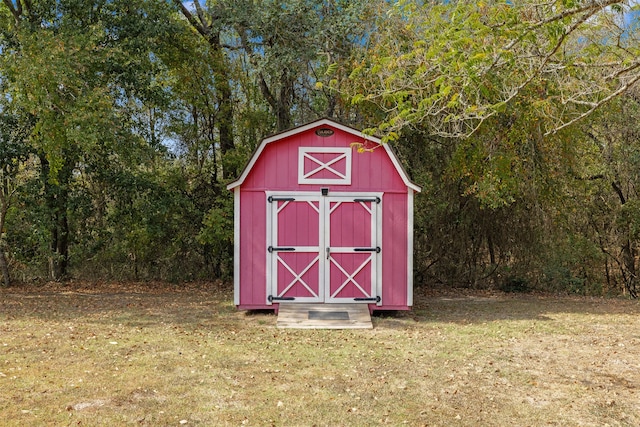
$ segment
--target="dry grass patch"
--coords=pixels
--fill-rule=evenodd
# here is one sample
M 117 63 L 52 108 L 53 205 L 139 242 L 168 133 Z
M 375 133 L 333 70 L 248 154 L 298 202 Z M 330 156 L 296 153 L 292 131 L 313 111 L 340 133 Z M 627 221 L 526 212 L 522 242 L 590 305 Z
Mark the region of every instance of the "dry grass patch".
M 1 290 L 0 297 L 0 417 L 7 426 L 78 425 L 105 426 L 138 424 L 151 426 L 194 425 L 324 425 L 501 426 L 505 425 L 640 426 L 640 338 L 637 301 L 530 296 L 488 295 L 463 296 L 418 295 L 414 312 L 374 318 L 374 330 L 277 330 L 273 314 L 236 312 L 229 290 L 207 284 L 187 289 L 158 286 L 147 290 L 134 286 L 102 286 L 100 293 L 83 286 Z

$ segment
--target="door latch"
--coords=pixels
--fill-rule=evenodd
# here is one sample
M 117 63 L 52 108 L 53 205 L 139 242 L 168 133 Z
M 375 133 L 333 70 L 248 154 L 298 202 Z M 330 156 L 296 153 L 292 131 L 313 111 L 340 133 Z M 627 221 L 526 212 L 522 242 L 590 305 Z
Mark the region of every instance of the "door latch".
M 378 246 L 376 247 L 364 248 L 354 248 L 353 250 L 356 252 L 374 252 L 379 253 L 381 252 L 381 248 Z

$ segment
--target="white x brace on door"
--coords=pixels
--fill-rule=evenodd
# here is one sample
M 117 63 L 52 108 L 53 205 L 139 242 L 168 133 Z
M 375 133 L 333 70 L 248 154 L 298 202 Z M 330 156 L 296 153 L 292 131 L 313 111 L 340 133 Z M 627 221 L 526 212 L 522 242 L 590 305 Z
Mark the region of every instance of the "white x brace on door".
M 326 196 L 308 193 L 297 193 L 281 194 L 269 193 L 267 205 L 267 292 L 269 304 L 281 301 L 338 303 L 345 302 L 381 303 L 381 193 L 345 194 Z

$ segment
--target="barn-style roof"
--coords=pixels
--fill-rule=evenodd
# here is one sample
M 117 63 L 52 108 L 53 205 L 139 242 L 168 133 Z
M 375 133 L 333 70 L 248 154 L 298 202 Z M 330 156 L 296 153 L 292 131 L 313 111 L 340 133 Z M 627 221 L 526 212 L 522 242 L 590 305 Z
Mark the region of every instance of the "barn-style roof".
M 411 181 L 406 172 L 401 165 L 396 155 L 388 144 L 383 144 L 379 138 L 373 137 L 365 134 L 358 130 L 327 118 L 323 118 L 270 136 L 263 140 L 255 152 L 237 180 L 227 185 L 227 189 L 231 190 L 243 184 L 258 159 L 268 144 L 275 143 L 288 137 L 302 133 L 323 126 L 329 126 L 350 134 L 367 142 L 377 144 L 383 147 L 397 172 L 406 186 L 414 191 L 421 192 L 421 187 Z

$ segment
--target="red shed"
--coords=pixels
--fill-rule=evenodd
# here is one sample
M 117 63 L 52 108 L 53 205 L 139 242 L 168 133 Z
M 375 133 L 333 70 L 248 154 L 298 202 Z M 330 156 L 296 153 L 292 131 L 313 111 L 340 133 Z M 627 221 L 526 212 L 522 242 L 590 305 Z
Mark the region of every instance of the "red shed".
M 413 305 L 413 196 L 422 189 L 410 180 L 388 145 L 359 131 L 328 119 L 322 119 L 264 139 L 238 179 L 226 187 L 234 192 L 234 303 L 240 309 L 278 309 L 279 302 L 348 303 L 358 302 L 369 305 L 370 310 L 407 310 Z

